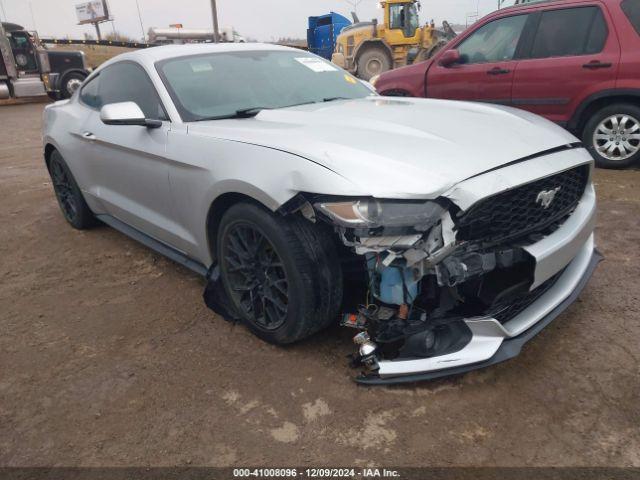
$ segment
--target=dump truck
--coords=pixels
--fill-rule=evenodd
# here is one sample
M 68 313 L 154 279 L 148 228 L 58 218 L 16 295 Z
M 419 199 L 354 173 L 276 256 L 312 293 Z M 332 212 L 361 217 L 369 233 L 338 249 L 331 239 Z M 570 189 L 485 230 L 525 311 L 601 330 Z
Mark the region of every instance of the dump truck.
M 443 22 L 443 28 L 438 30 L 432 22 L 420 28 L 419 18 L 420 2 L 416 0 L 385 0 L 380 4 L 384 12 L 384 24 L 379 24 L 376 18 L 369 22 L 356 21 L 353 25 L 344 28 L 337 39 L 335 52 L 332 56 L 332 61 L 362 79 L 367 81 L 385 71 L 428 59 L 451 39 L 456 35 L 447 22 Z
M 69 98 L 89 74 L 82 51 L 58 51 L 45 49 L 36 32 L 28 32 L 21 26 L 14 23 L 2 22 L 0 26 L 0 99 L 43 96 L 48 95 L 53 99 Z

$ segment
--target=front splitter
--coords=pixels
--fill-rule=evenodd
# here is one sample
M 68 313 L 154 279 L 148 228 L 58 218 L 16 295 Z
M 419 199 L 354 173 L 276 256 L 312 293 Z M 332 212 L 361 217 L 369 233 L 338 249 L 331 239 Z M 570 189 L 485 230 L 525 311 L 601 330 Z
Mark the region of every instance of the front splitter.
M 523 346 L 569 307 L 577 298 L 584 289 L 600 261 L 604 260 L 603 255 L 595 248 L 588 266 L 580 280 L 568 297 L 526 331 L 515 337 L 504 340 L 494 355 L 487 360 L 480 362 L 447 369 L 387 378 L 381 378 L 375 375 L 362 375 L 356 378 L 357 383 L 369 385 L 386 385 L 418 382 L 452 376 L 487 367 L 510 359 L 519 355 Z

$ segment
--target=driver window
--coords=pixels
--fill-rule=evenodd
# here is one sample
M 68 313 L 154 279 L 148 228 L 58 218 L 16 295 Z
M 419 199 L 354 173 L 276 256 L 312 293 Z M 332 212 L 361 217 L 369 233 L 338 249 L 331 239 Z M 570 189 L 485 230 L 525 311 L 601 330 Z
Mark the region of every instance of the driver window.
M 32 71 L 38 70 L 36 60 L 28 34 L 25 32 L 12 32 L 9 36 L 10 43 L 13 51 L 15 60 L 19 70 Z
M 458 46 L 462 64 L 469 64 L 488 63 L 512 60 L 515 54 L 518 43 L 526 22 L 528 15 L 519 15 L 498 19 L 483 26 L 473 33 Z
M 390 6 L 390 29 L 401 29 L 406 37 L 411 37 L 415 35 L 415 31 L 419 26 L 418 16 L 415 5 L 411 4 L 394 4 Z
M 132 62 L 124 61 L 107 67 L 100 73 L 100 80 L 98 86 L 98 95 L 101 105 L 131 101 L 135 102 L 141 109 L 147 119 L 168 120 L 167 116 L 154 86 L 142 67 Z
M 405 5 L 401 4 L 394 4 L 390 6 L 390 29 L 404 29 L 405 25 L 406 16 Z

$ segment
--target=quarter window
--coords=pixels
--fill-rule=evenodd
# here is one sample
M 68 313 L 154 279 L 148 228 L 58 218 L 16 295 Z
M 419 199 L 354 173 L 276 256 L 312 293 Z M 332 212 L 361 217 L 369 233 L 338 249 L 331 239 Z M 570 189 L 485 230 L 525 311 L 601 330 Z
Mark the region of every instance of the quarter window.
M 598 53 L 603 49 L 608 34 L 606 22 L 601 11 L 598 7 L 583 7 L 577 8 L 546 11 L 542 13 L 535 37 L 531 54 L 531 58 L 541 58 L 571 56 Z
M 99 76 L 94 76 L 89 82 L 82 87 L 80 94 L 80 98 L 83 103 L 88 106 L 94 109 L 100 109 L 102 105 L 101 104 L 100 99 L 98 95 L 99 81 Z
M 144 113 L 146 118 L 164 120 L 168 119 L 162 105 L 155 88 L 144 69 L 135 63 L 129 62 L 120 62 L 107 67 L 100 73 L 100 80 L 98 90 L 100 106 L 115 103 L 131 101 L 136 103 Z
M 457 47 L 461 56 L 461 63 L 472 64 L 508 61 L 513 59 L 523 30 L 527 19 L 528 15 L 518 15 L 495 20 L 481 27 L 473 33 L 467 38 Z
M 638 34 L 640 34 L 640 0 L 624 0 L 621 4 L 621 8 L 635 29 Z

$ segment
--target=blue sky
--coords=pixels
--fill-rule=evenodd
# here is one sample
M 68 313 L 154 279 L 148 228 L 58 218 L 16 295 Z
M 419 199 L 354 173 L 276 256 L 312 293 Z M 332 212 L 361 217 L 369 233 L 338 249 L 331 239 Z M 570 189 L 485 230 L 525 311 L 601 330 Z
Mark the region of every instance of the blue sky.
M 266 41 L 283 37 L 306 37 L 306 24 L 308 15 L 319 15 L 332 10 L 349 16 L 351 9 L 349 0 L 218 0 L 220 20 L 220 25 L 232 25 L 244 36 Z M 0 0 L 2 7 L 0 14 L 1 19 L 19 23 L 30 29 L 37 28 L 41 35 L 81 37 L 83 32 L 92 32 L 92 26 L 76 26 L 75 5 L 82 0 Z M 210 0 L 138 0 L 142 13 L 142 19 L 145 30 L 152 26 L 165 27 L 173 23 L 182 23 L 186 27 L 211 27 Z M 497 6 L 497 0 L 422 0 L 421 22 L 434 18 L 439 25 L 444 18 L 454 23 L 465 23 L 469 14 L 474 14 L 477 8 L 481 16 L 494 10 Z M 135 0 L 108 0 L 117 31 L 139 39 L 142 35 Z M 381 16 L 377 0 L 361 0 L 357 11 L 362 20 Z M 111 24 L 105 24 L 102 31 L 109 32 L 113 28 Z

